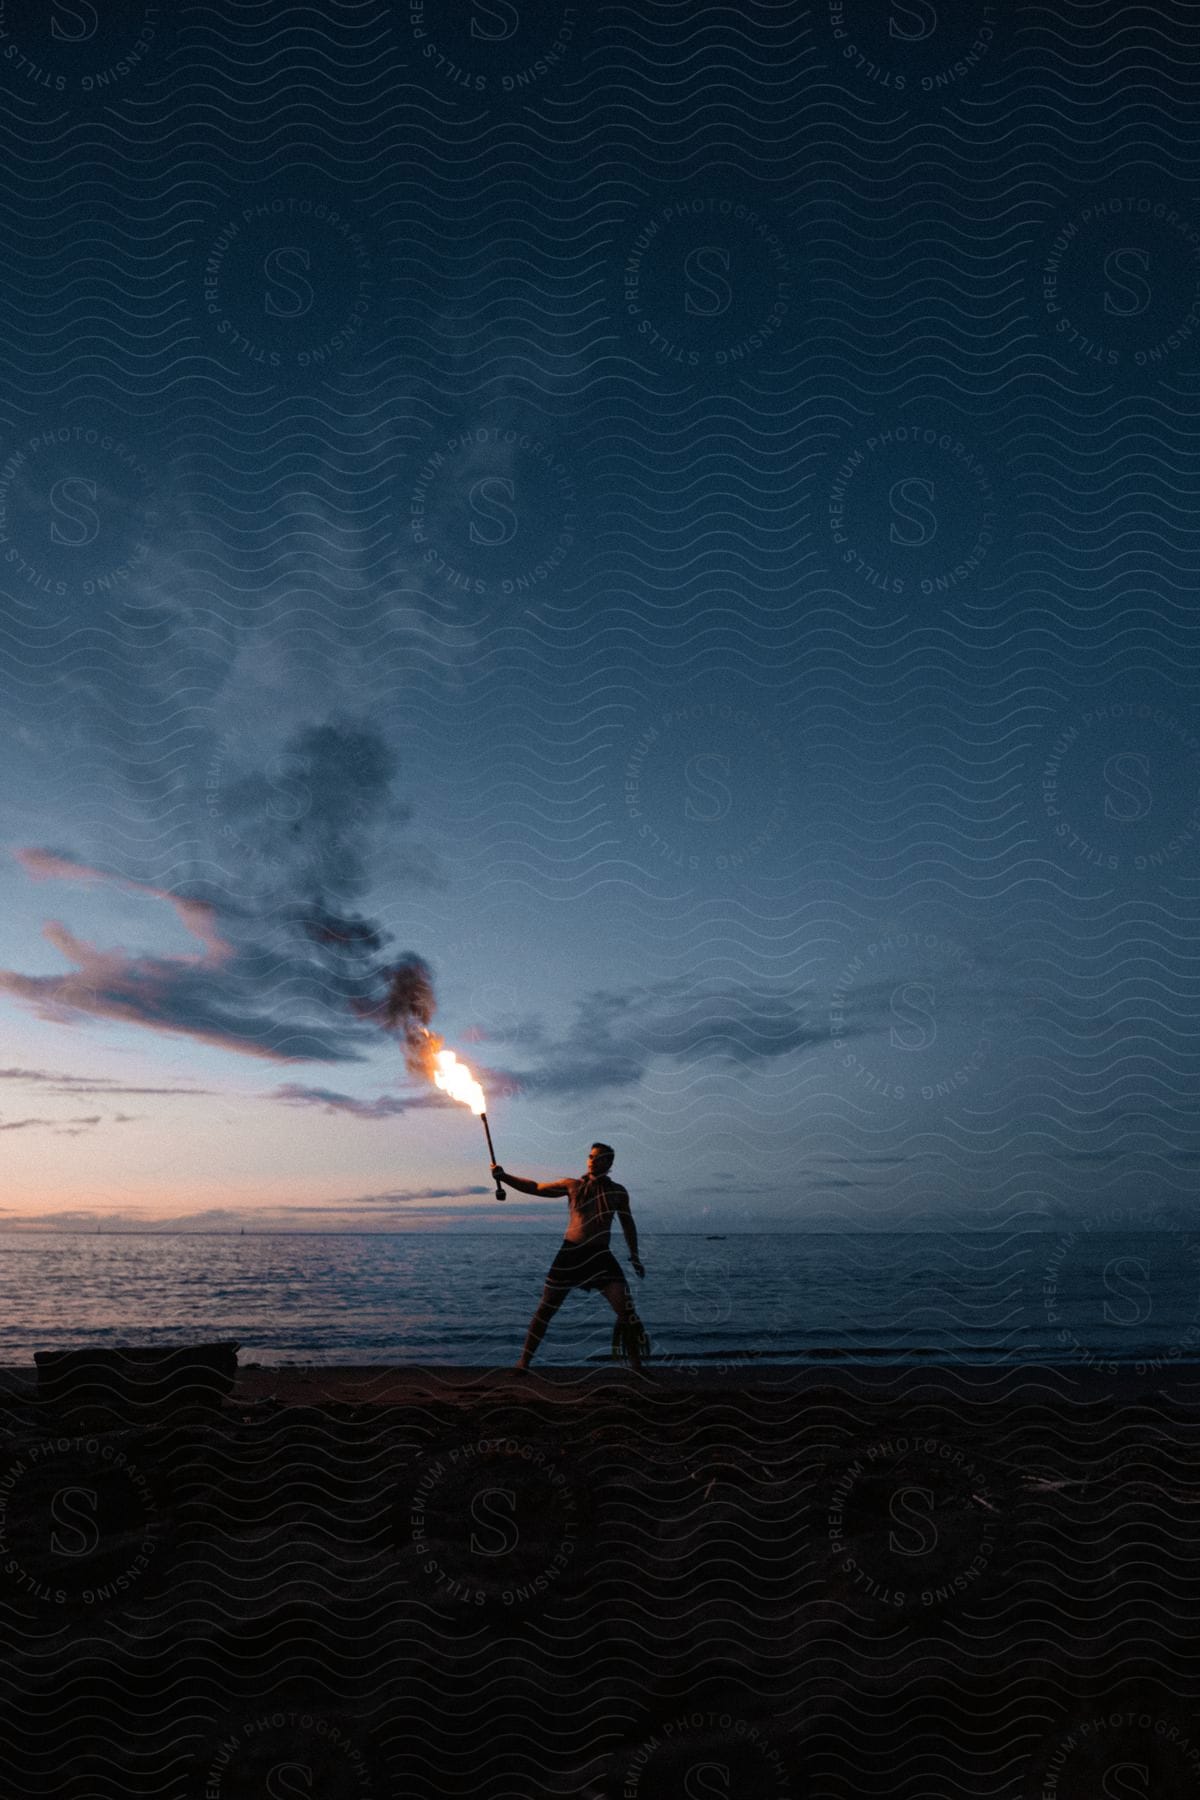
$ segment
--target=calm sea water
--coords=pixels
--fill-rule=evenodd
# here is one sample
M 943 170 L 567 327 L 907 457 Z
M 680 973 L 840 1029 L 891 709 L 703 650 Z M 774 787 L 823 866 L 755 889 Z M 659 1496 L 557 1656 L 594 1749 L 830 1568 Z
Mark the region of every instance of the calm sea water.
M 1100 1233 L 1083 1229 L 1061 1234 L 820 1234 L 642 1235 L 645 1281 L 630 1280 L 658 1359 L 709 1368 L 743 1360 L 802 1363 L 821 1360 L 1170 1365 L 1200 1359 L 1200 1232 Z M 558 1239 L 552 1234 L 271 1234 L 239 1236 L 50 1233 L 0 1235 L 0 1363 L 28 1363 L 35 1350 L 105 1344 L 237 1339 L 245 1362 L 506 1364 L 514 1360 Z M 608 1359 L 614 1319 L 602 1295 L 575 1293 L 556 1315 L 538 1358 L 544 1367 Z

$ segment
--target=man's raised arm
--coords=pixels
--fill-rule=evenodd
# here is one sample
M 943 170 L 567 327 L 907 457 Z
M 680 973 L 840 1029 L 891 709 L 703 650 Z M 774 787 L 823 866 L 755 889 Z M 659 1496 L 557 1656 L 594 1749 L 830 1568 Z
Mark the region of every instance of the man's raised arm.
M 492 1166 L 492 1174 L 495 1179 L 518 1191 L 533 1195 L 550 1196 L 566 1196 L 570 1190 L 570 1178 L 560 1178 L 555 1181 L 540 1183 L 515 1176 L 495 1162 Z

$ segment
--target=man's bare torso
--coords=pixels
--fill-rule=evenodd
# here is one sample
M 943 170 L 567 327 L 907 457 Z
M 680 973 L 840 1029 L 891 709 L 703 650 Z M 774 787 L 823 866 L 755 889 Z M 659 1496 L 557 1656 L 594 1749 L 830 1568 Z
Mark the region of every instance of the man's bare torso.
M 614 1214 L 628 1205 L 627 1190 L 607 1176 L 585 1176 L 581 1178 L 567 1178 L 569 1214 L 564 1237 L 567 1242 L 587 1242 L 598 1247 L 608 1247 Z

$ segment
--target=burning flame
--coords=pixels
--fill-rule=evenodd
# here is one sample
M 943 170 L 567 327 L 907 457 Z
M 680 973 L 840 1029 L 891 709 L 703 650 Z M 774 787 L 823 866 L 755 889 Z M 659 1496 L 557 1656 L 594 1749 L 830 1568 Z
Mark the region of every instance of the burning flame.
M 454 1052 L 443 1047 L 443 1039 L 430 1026 L 435 1007 L 432 979 L 427 964 L 411 953 L 400 960 L 391 972 L 387 994 L 382 1001 L 366 1010 L 402 1038 L 408 1071 L 430 1079 L 453 1099 L 468 1105 L 476 1115 L 486 1115 L 486 1101 L 482 1088 L 467 1066 L 459 1062 Z
M 486 1110 L 486 1101 L 482 1088 L 471 1072 L 468 1066 L 460 1062 L 452 1050 L 443 1049 L 435 1053 L 433 1078 L 438 1088 L 447 1093 L 455 1100 L 467 1104 L 476 1115 L 482 1115 Z

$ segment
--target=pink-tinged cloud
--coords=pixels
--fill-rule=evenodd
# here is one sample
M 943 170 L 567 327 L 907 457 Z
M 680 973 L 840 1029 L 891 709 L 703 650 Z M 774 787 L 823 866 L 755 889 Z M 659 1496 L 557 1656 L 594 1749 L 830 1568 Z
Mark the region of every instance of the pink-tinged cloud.
M 188 893 L 167 892 L 120 874 L 98 870 L 67 850 L 31 846 L 16 853 L 30 878 L 107 886 L 166 902 L 201 948 L 191 954 L 143 955 L 98 947 L 51 920 L 44 934 L 72 967 L 62 976 L 32 976 L 0 970 L 0 989 L 47 1017 L 74 1023 L 86 1017 L 111 1019 L 280 1063 L 362 1061 L 383 1027 L 398 1035 L 402 1023 L 382 1005 L 398 969 L 423 967 L 413 955 L 387 955 L 388 933 L 356 910 L 368 887 L 372 851 L 408 814 L 392 796 L 395 755 L 374 726 L 342 720 L 300 729 L 287 741 L 272 779 L 253 771 L 231 785 L 224 805 L 241 843 L 256 845 L 257 855 L 247 858 L 236 902 L 225 889 L 198 880 Z
M 97 869 L 66 853 L 34 847 L 21 847 L 16 850 L 15 857 L 33 880 L 68 880 L 106 885 L 164 900 L 175 910 L 181 922 L 204 946 L 210 958 L 218 961 L 231 954 L 233 949 L 220 937 L 215 907 L 209 903 L 176 894 Z M 45 935 L 50 936 L 51 926 L 47 925 Z
M 186 1037 L 241 1054 L 278 1062 L 361 1060 L 375 1035 L 360 1016 L 379 1001 L 374 971 L 356 945 L 321 943 L 312 929 L 315 905 L 294 900 L 252 913 L 227 902 L 180 895 L 100 871 L 60 853 L 23 848 L 17 858 L 32 878 L 96 882 L 165 901 L 202 948 L 189 955 L 141 955 L 101 948 L 75 935 L 57 919 L 46 922 L 44 935 L 72 966 L 67 974 L 32 976 L 0 968 L 0 992 L 8 993 L 42 1017 L 69 1024 L 97 1017 Z
M 42 933 L 75 967 L 66 975 L 27 976 L 0 968 L 0 989 L 29 1005 L 41 1017 L 72 1024 L 82 1015 L 109 1019 L 194 1038 L 238 1052 L 281 1061 L 302 1060 L 305 1049 L 290 1053 L 278 1044 L 278 1021 L 245 1007 L 245 996 L 222 986 L 222 967 L 233 960 L 233 948 L 227 943 L 193 956 L 167 957 L 129 955 L 104 951 L 73 935 L 61 922 L 50 920 Z M 186 924 L 189 908 L 184 904 L 177 909 Z
M 68 853 L 55 852 L 37 847 L 20 847 L 14 853 L 16 859 L 33 879 L 58 879 L 105 880 L 104 876 Z

